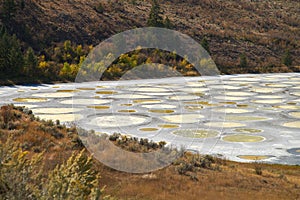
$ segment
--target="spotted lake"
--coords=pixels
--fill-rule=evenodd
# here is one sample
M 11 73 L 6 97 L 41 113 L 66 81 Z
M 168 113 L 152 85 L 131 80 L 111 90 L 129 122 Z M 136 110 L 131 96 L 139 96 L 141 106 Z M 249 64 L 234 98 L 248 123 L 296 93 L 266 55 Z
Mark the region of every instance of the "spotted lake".
M 170 144 L 204 154 L 221 155 L 228 159 L 243 162 L 258 161 L 263 162 L 289 164 L 300 164 L 300 73 L 284 74 L 236 75 L 212 77 L 172 78 L 128 81 L 100 82 L 34 85 L 26 86 L 0 87 L 1 104 L 13 104 L 30 108 L 36 115 L 43 119 L 59 120 L 65 123 L 75 123 L 86 129 L 92 129 L 100 134 L 105 132 L 110 134 L 116 132 L 137 137 L 149 138 L 155 141 L 163 140 Z

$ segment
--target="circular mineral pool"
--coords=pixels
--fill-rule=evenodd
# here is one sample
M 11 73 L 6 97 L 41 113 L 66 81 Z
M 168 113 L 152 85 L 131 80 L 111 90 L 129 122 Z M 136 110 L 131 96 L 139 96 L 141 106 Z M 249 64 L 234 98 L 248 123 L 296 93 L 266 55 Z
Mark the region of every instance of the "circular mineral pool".
M 49 100 L 46 98 L 17 98 L 13 99 L 13 101 L 18 102 L 29 102 L 33 103 L 40 102 L 46 102 Z
M 246 104 L 238 104 L 237 107 L 240 108 L 248 108 L 250 106 Z
M 110 106 L 88 106 L 86 107 L 98 110 L 105 110 L 110 109 Z
M 225 95 L 228 96 L 236 96 L 240 97 L 251 96 L 256 95 L 254 93 L 246 92 L 225 92 Z M 227 97 L 224 98 L 227 99 Z
M 145 104 L 156 103 L 161 103 L 162 101 L 163 100 L 153 99 L 149 99 L 147 100 L 143 99 L 139 99 L 137 100 L 133 100 L 133 103 Z
M 237 114 L 246 113 L 253 112 L 253 111 L 245 109 L 237 108 L 217 108 L 219 109 L 215 109 L 212 111 L 222 113 L 233 114 Z
M 150 93 L 155 92 L 153 93 L 162 92 L 169 92 L 170 90 L 164 88 L 158 87 L 140 87 L 138 88 L 127 88 L 127 90 L 137 92 L 145 92 Z
M 284 97 L 283 96 L 269 95 L 258 95 L 260 96 L 256 96 L 256 98 L 263 99 L 283 99 Z
M 241 101 L 246 100 L 249 98 L 247 97 L 242 97 L 228 96 L 215 96 L 214 98 L 218 100 L 228 101 L 226 100 L 231 101 Z
M 71 93 L 65 93 L 61 92 L 57 92 L 55 93 L 42 93 L 34 94 L 31 96 L 38 97 L 53 98 L 65 98 L 75 96 Z
M 295 78 L 290 78 L 290 80 L 296 81 L 300 81 L 300 77 L 293 77 Z
M 289 115 L 296 118 L 300 118 L 300 112 L 293 112 L 289 113 Z
M 70 93 L 79 92 L 79 90 L 65 89 L 63 90 L 57 90 L 57 92 Z
M 183 88 L 179 90 L 185 92 L 190 93 L 202 93 L 210 90 L 207 88 L 196 88 L 190 87 L 192 88 Z
M 105 86 L 101 85 L 103 86 L 96 86 L 96 88 L 109 88 L 109 86 Z
M 94 88 L 77 88 L 77 90 L 90 91 L 92 91 L 96 89 Z
M 252 161 L 264 160 L 268 159 L 272 156 L 268 156 L 254 155 L 241 155 L 236 157 L 246 160 L 254 160 Z
M 300 121 L 295 121 L 293 122 L 284 123 L 283 125 L 284 127 L 295 128 L 300 128 Z
M 178 128 L 181 126 L 174 124 L 159 124 L 158 127 L 168 129 Z
M 199 105 L 187 105 L 189 106 L 184 106 L 185 109 L 191 111 L 196 111 L 204 109 L 203 108 L 203 106 Z
M 210 138 L 215 137 L 219 135 L 219 133 L 218 131 L 202 129 L 179 129 L 181 130 L 176 130 L 172 132 L 173 134 L 178 135 L 185 137 L 198 138 Z
M 183 95 L 181 96 L 175 95 L 168 98 L 171 100 L 175 100 L 179 101 L 192 100 L 198 99 L 199 97 L 195 95 Z
M 114 97 L 112 98 L 125 99 L 145 99 L 154 98 L 152 97 L 147 95 L 133 94 L 117 94 L 112 96 Z
M 290 93 L 293 95 L 296 96 L 300 96 L 300 92 L 299 92 Z
M 300 106 L 294 105 L 282 105 L 278 106 L 273 106 L 276 108 L 284 109 L 285 110 L 300 110 Z
M 291 148 L 293 149 L 288 149 L 287 151 L 292 154 L 296 155 L 300 155 L 300 148 Z
M 243 89 L 242 88 L 242 87 L 227 85 L 211 85 L 213 86 L 209 86 L 209 88 L 216 89 L 233 90 Z
M 266 84 L 266 86 L 276 88 L 286 88 L 291 86 L 292 85 L 282 84 Z
M 273 81 L 277 81 L 279 77 L 280 78 L 290 78 L 292 77 L 288 74 L 284 75 L 286 74 L 274 74 L 266 76 L 266 78 L 270 78 L 275 80 Z
M 234 105 L 238 103 L 235 102 L 226 101 L 224 102 L 219 102 L 225 105 Z
M 265 138 L 261 136 L 255 136 L 243 134 L 237 134 L 233 135 L 225 136 L 221 139 L 224 141 L 229 142 L 248 142 L 246 143 L 251 142 L 260 142 L 264 140 Z
M 147 111 L 149 111 L 149 112 L 153 113 L 164 114 L 168 114 L 176 112 L 174 110 L 166 109 L 151 109 Z
M 259 133 L 264 131 L 260 129 L 245 128 L 241 128 L 233 130 L 236 132 L 245 133 Z
M 127 103 L 129 104 L 124 103 L 126 104 L 120 104 L 120 106 L 126 107 L 130 107 L 134 105 L 132 104 Z
M 260 121 L 269 120 L 270 118 L 255 116 L 241 116 L 231 115 L 227 115 L 225 118 L 225 120 L 234 121 Z
M 118 112 L 123 113 L 133 113 L 138 112 L 136 110 L 128 109 L 126 110 L 118 110 Z
M 263 87 L 265 88 L 252 88 L 251 91 L 259 93 L 273 93 L 280 92 L 284 89 L 271 88 L 267 88 Z
M 66 104 L 71 105 L 75 104 L 80 105 L 89 105 L 104 104 L 112 102 L 110 101 L 112 100 L 102 99 L 69 99 L 71 100 L 67 100 L 61 101 L 62 104 Z
M 96 94 L 105 95 L 111 95 L 116 94 L 119 92 L 113 91 L 109 91 L 105 90 L 107 91 L 96 91 Z
M 160 130 L 157 128 L 146 127 L 148 128 L 141 128 L 138 130 L 145 132 L 152 132 Z
M 233 122 L 208 122 L 203 125 L 211 127 L 225 128 L 229 128 L 242 127 L 246 126 L 245 124 Z
M 157 92 L 145 93 L 143 92 L 138 94 L 145 95 L 160 96 L 170 96 L 175 95 L 173 93 L 161 92 L 159 92 L 155 93 Z
M 191 87 L 204 87 L 207 85 L 205 83 L 201 82 L 188 82 L 185 84 Z
M 237 81 L 223 81 L 223 84 L 235 85 L 244 86 L 249 86 L 250 83 L 249 82 Z
M 237 78 L 232 78 L 229 80 L 234 81 L 239 81 L 254 82 L 258 82 L 261 80 L 259 78 L 255 77 L 235 77 Z
M 54 115 L 50 115 L 39 114 L 35 115 L 42 119 L 49 120 L 54 120 L 52 121 L 58 120 L 62 122 L 71 122 L 79 120 L 83 118 L 83 116 L 78 114 L 66 114 Z
M 264 104 L 276 104 L 281 103 L 284 101 L 281 99 L 260 99 L 258 100 L 252 100 L 251 102 L 255 103 Z
M 135 126 L 145 124 L 150 122 L 151 118 L 146 116 L 132 115 L 108 115 L 98 116 L 89 121 L 91 125 L 96 125 L 103 128 L 113 128 L 129 126 Z
M 198 120 L 204 118 L 204 116 L 197 114 L 179 114 L 177 115 L 170 115 L 161 117 L 161 119 L 162 119 L 167 122 L 174 123 L 196 123 L 200 121 Z
M 150 109 L 173 109 L 177 107 L 176 105 L 166 104 L 155 104 L 153 105 L 142 105 L 141 107 L 147 108 Z
M 57 113 L 61 114 L 72 113 L 81 111 L 83 109 L 75 108 L 35 108 L 31 110 L 35 113 L 48 114 L 57 114 Z
M 221 104 L 216 104 L 205 101 L 191 101 L 187 102 L 183 102 L 186 104 L 191 105 L 197 105 L 212 106 L 218 106 Z

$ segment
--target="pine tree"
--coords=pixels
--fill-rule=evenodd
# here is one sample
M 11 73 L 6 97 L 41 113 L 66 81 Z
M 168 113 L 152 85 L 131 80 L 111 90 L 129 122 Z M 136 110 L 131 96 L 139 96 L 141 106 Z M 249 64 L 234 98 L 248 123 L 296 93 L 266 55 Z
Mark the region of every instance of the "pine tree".
M 239 67 L 244 68 L 246 68 L 248 66 L 247 59 L 246 55 L 244 53 L 240 55 L 240 60 Z
M 163 19 L 160 14 L 161 14 L 159 2 L 158 4 L 158 0 L 152 0 L 152 5 L 151 9 L 147 23 L 148 26 L 153 27 L 164 27 Z
M 168 17 L 169 16 L 167 16 L 164 21 L 164 27 L 170 29 L 174 28 L 173 27 L 173 24 L 172 23 Z
M 287 66 L 291 66 L 293 61 L 289 50 L 286 50 L 286 51 L 283 57 L 282 62 L 283 64 Z
M 21 72 L 23 68 L 24 62 L 23 53 L 22 53 L 20 44 L 16 36 L 15 35 L 11 36 L 4 31 L 1 31 L 0 38 L 0 76 L 12 76 L 19 75 Z
M 201 41 L 201 43 L 200 43 L 203 48 L 209 53 L 210 53 L 209 44 L 209 43 L 206 37 L 204 37 Z
M 24 59 L 24 71 L 27 76 L 33 77 L 37 75 L 38 75 L 38 60 L 32 48 L 29 48 L 26 53 Z
M 14 16 L 16 11 L 16 4 L 14 0 L 5 0 L 1 2 L 2 6 L 1 4 L 1 17 L 5 22 L 6 20 L 6 22 L 11 20 Z

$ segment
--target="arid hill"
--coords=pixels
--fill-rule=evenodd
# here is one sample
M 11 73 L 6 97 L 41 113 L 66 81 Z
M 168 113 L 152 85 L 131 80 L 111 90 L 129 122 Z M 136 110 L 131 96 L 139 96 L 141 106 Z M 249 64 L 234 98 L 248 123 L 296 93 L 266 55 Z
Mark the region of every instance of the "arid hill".
M 263 199 L 299 199 L 300 177 L 300 166 L 275 165 L 265 164 L 259 162 L 247 164 L 238 163 L 210 156 L 192 154 L 187 152 L 180 158 L 167 167 L 149 174 L 133 174 L 117 171 L 101 164 L 95 159 L 90 160 L 83 157 L 80 152 L 89 153 L 82 151 L 84 147 L 78 135 L 75 127 L 68 128 L 58 122 L 45 121 L 35 117 L 29 109 L 4 105 L 0 110 L 0 153 L 1 157 L 0 170 L 0 199 L 38 199 L 31 194 L 46 195 L 64 195 L 65 199 L 75 199 L 78 194 L 89 196 L 91 190 L 98 188 L 99 190 L 105 186 L 104 195 L 109 194 L 112 198 L 107 199 L 194 199 Z M 128 151 L 141 152 L 152 151 L 162 147 L 164 143 L 156 143 L 143 139 L 128 138 L 117 133 L 108 138 L 115 144 Z M 87 184 L 82 187 L 85 180 L 91 181 L 91 177 L 94 184 Z M 79 157 L 68 158 L 72 154 Z M 101 177 L 94 178 L 99 173 Z M 70 180 L 74 183 L 69 185 Z M 72 191 L 63 193 L 62 191 Z
M 300 65 L 300 41 L 300 5 L 298 0 L 273 0 L 269 1 L 249 0 L 240 1 L 236 0 L 203 0 L 199 1 L 193 0 L 161 0 L 160 4 L 163 18 L 169 17 L 174 29 L 187 34 L 200 42 L 204 37 L 208 39 L 210 51 L 216 63 L 230 73 L 230 69 L 239 63 L 240 55 L 245 54 L 247 58 L 249 66 L 254 67 L 253 72 L 264 71 L 264 68 L 280 67 L 285 52 L 289 51 L 292 57 L 293 62 L 290 68 L 297 72 L 298 68 L 292 68 Z M 19 39 L 31 46 L 37 51 L 42 52 L 44 49 L 66 40 L 70 40 L 79 44 L 96 45 L 105 39 L 119 32 L 138 27 L 145 27 L 151 7 L 150 1 L 133 0 L 129 1 L 115 0 L 106 0 L 102 1 L 96 0 L 33 0 L 27 1 L 17 0 L 18 4 L 22 4 L 22 8 L 18 7 L 13 22 L 7 25 L 12 33 L 16 33 Z

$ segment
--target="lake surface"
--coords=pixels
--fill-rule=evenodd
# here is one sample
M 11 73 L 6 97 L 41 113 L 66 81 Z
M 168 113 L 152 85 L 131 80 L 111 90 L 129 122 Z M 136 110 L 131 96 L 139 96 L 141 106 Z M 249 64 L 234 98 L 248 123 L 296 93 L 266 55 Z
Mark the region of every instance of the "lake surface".
M 221 155 L 228 159 L 241 162 L 248 162 L 256 160 L 263 162 L 290 164 L 300 164 L 300 74 L 294 73 L 287 74 L 234 75 L 214 77 L 187 77 L 126 81 L 77 83 L 66 84 L 0 87 L 1 105 L 12 103 L 19 106 L 25 106 L 33 110 L 34 114 L 44 119 L 60 120 L 65 123 L 75 123 L 88 130 L 92 129 L 99 133 L 112 133 L 116 132 L 137 137 L 149 138 L 155 141 L 165 141 L 170 145 L 183 146 L 187 149 L 204 154 Z

